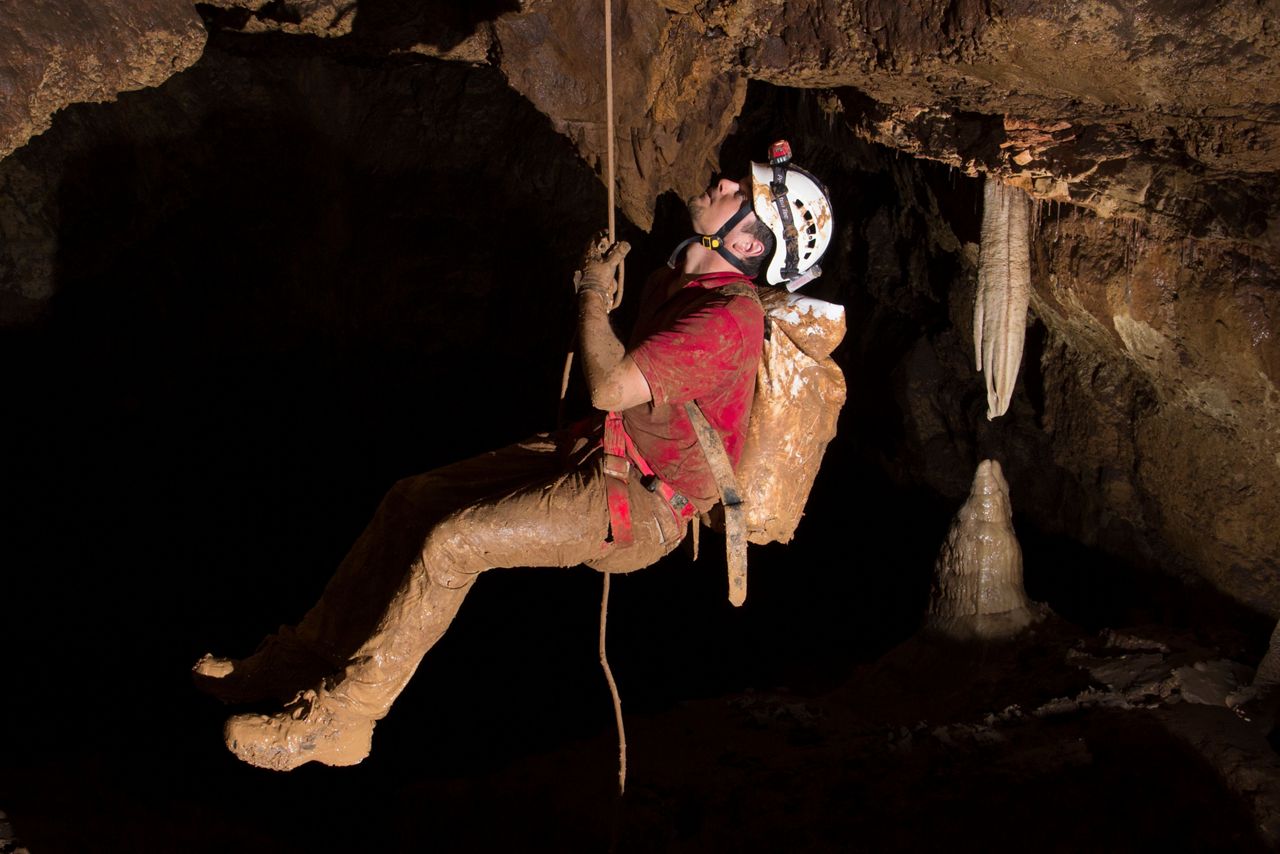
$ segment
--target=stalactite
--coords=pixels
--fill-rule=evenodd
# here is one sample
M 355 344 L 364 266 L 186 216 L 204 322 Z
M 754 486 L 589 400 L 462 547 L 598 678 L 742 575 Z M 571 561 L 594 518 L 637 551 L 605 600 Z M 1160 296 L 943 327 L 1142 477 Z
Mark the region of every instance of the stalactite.
M 1008 488 L 999 463 L 993 460 L 984 460 L 978 465 L 969 498 L 956 515 L 937 559 L 926 626 L 931 630 L 957 639 L 1011 637 L 1037 618 L 1038 607 L 1029 602 L 1024 591 L 1021 550 L 1012 526 Z
M 1029 201 L 1025 192 L 1007 186 L 989 175 L 985 183 L 977 294 L 975 303 L 973 335 L 977 370 L 985 373 L 988 404 L 987 419 L 991 420 L 1007 411 L 1015 384 L 1023 350 L 1030 290 Z

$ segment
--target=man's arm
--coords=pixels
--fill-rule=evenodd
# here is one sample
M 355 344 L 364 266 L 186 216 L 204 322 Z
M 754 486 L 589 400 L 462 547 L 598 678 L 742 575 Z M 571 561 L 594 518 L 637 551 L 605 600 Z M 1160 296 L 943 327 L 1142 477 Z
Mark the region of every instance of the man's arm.
M 618 412 L 653 400 L 653 393 L 649 391 L 649 383 L 623 347 L 609 322 L 609 308 L 613 301 L 613 273 L 631 247 L 619 242 L 601 259 L 584 266 L 577 283 L 577 337 L 582 355 L 582 371 L 586 376 L 586 385 L 591 391 L 591 405 L 600 410 Z

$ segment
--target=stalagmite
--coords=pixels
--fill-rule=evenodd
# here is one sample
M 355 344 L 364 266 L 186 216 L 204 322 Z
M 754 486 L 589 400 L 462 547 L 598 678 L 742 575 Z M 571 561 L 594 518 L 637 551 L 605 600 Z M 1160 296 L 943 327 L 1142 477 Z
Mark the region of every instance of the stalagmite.
M 1277 624 L 1270 638 L 1268 648 L 1257 668 L 1254 683 L 1255 687 L 1271 690 L 1280 685 L 1280 623 Z
M 1010 637 L 1037 618 L 1037 609 L 1026 597 L 1023 586 L 1021 551 L 1012 526 L 1008 487 L 998 461 L 986 460 L 979 464 L 968 499 L 955 517 L 937 560 L 927 621 L 927 628 L 958 639 Z
M 1280 623 L 1277 624 L 1269 640 L 1268 648 L 1256 669 L 1252 683 L 1247 687 L 1231 693 L 1226 700 L 1227 705 L 1237 709 L 1238 713 L 1247 720 L 1255 721 L 1269 731 L 1280 717 Z
M 1007 411 L 1016 380 L 1024 345 L 1026 318 L 1030 292 L 1029 201 L 1025 192 L 1002 184 L 996 177 L 988 177 L 985 183 L 977 294 L 975 301 L 973 335 L 977 371 L 985 371 L 988 404 L 987 419 L 991 420 Z

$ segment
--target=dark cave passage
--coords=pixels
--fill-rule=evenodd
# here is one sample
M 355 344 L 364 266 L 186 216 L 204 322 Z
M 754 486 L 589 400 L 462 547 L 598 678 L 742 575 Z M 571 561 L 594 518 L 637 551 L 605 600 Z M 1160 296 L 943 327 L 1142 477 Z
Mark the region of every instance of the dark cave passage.
M 570 144 L 494 70 L 414 59 L 370 66 L 323 43 L 215 33 L 201 61 L 156 90 L 126 94 L 116 104 L 67 108 L 51 130 L 0 164 L 3 180 L 24 185 L 32 215 L 50 218 L 55 244 L 33 240 L 6 255 L 47 271 L 53 295 L 41 316 L 0 331 L 0 349 L 11 370 L 3 482 L 8 648 L 21 653 L 9 671 L 11 756 L 0 797 L 36 850 L 299 850 L 319 848 L 489 850 L 520 839 L 528 850 L 599 850 L 608 833 L 612 712 L 594 660 L 599 578 L 584 569 L 491 572 L 378 732 L 371 761 L 345 772 L 311 768 L 285 778 L 235 766 L 217 739 L 224 710 L 192 691 L 187 670 L 203 651 L 246 654 L 263 634 L 305 611 L 393 481 L 552 427 L 561 363 L 571 332 L 570 279 L 583 240 L 603 222 L 604 189 Z M 973 276 L 963 245 L 975 242 L 981 184 L 937 164 L 901 158 L 834 125 L 811 94 L 756 84 L 720 162 L 729 171 L 782 135 L 830 185 L 844 225 L 812 295 L 846 305 L 851 328 L 837 356 L 849 379 L 850 397 L 796 542 L 752 549 L 752 600 L 739 612 L 726 605 L 721 544 L 709 534 L 696 564 L 684 552 L 617 582 L 610 613 L 612 662 L 639 733 L 641 787 L 616 850 L 756 850 L 916 850 L 946 842 L 962 850 L 1137 850 L 1148 842 L 1214 848 L 1226 826 L 1236 851 L 1255 845 L 1240 807 L 1199 758 L 1171 738 L 1119 718 L 1027 723 L 1008 759 L 991 763 L 987 748 L 900 756 L 858 741 L 846 768 L 823 765 L 795 791 L 827 799 L 798 805 L 715 787 L 683 797 L 685 766 L 663 715 L 747 691 L 831 692 L 916 633 L 928 595 L 931 564 L 978 459 L 1050 459 L 1036 424 L 1038 368 L 1030 361 L 1007 429 L 992 429 L 950 313 Z M 1216 593 L 1188 589 L 1145 564 L 1072 541 L 1046 519 L 1078 498 L 1062 470 L 1027 462 L 1012 481 L 1014 500 L 1042 510 L 1017 517 L 1029 593 L 1084 630 L 1151 623 L 1198 633 L 1234 655 L 1258 657 L 1268 623 Z M 633 282 L 661 262 L 687 228 L 680 201 L 663 196 L 651 235 L 625 224 Z M 945 439 L 922 445 L 911 439 L 912 388 L 948 385 Z M 983 820 L 959 791 L 985 785 L 989 807 L 1016 816 L 1008 839 L 977 841 Z M 793 810 L 810 817 L 808 835 L 751 834 L 752 818 Z M 755 785 L 763 773 L 726 746 L 704 775 Z M 803 748 L 777 773 L 784 786 L 805 778 Z M 1088 826 L 1129 827 L 1107 849 Z M 479 830 L 438 829 L 450 813 Z M 88 827 L 58 827 L 68 816 L 89 815 Z M 563 775 L 564 792 L 537 788 Z

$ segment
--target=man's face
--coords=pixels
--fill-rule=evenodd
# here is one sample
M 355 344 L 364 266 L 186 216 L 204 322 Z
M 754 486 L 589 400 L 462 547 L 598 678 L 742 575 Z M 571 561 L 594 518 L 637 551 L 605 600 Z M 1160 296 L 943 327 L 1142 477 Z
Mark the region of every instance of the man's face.
M 739 209 L 744 201 L 749 200 L 746 188 L 750 188 L 750 179 L 745 176 L 742 181 L 723 179 L 715 182 L 702 194 L 689 199 L 687 204 L 694 230 L 700 234 L 715 234 Z

